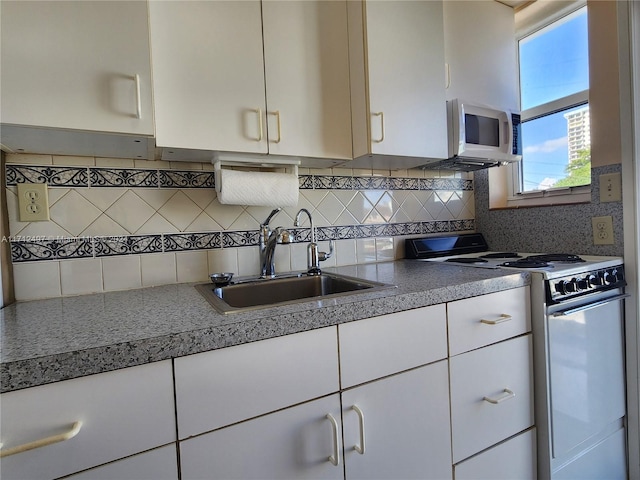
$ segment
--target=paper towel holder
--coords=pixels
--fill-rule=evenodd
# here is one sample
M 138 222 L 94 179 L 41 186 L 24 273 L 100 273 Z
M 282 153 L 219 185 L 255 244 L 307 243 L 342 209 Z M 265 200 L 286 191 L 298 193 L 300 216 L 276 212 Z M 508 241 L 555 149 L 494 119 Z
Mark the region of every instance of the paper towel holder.
M 298 176 L 298 167 L 301 163 L 299 159 L 295 158 L 287 158 L 275 156 L 271 156 L 243 154 L 229 154 L 215 153 L 212 159 L 214 166 L 215 186 L 216 192 L 220 193 L 222 186 L 221 177 L 220 173 L 223 166 L 233 166 L 249 168 L 284 168 L 287 173 Z

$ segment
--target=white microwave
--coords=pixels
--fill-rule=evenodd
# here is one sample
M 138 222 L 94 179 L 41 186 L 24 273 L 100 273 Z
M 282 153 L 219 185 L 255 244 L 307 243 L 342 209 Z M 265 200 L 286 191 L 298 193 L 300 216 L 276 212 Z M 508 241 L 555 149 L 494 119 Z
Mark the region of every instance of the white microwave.
M 500 164 L 520 161 L 522 157 L 520 131 L 520 114 L 487 106 L 468 102 L 458 99 L 447 101 L 447 107 L 449 138 L 449 158 L 474 159 Z

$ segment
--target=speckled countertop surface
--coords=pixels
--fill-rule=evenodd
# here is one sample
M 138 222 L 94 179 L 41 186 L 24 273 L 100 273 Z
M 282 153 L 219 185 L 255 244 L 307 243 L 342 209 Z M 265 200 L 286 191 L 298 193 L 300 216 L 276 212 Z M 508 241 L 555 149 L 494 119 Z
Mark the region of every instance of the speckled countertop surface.
M 331 268 L 325 271 L 396 285 L 394 288 L 278 307 L 225 315 L 217 313 L 195 289 L 193 284 L 172 285 L 135 290 L 17 303 L 0 310 L 0 392 L 4 392 L 230 346 L 396 312 L 527 285 L 530 281 L 528 273 L 463 267 L 436 263 L 401 260 L 393 262 Z

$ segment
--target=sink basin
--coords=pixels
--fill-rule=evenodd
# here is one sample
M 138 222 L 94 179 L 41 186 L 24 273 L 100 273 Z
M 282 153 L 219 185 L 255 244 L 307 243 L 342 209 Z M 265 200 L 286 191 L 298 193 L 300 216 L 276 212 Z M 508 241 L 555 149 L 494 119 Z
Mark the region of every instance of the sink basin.
M 222 287 L 215 287 L 212 283 L 196 285 L 196 289 L 204 296 L 207 301 L 221 313 L 230 313 L 290 304 L 335 297 L 361 292 L 369 292 L 386 288 L 392 288 L 393 286 L 371 281 L 333 274 L 324 273 L 320 275 L 310 276 L 305 275 L 285 277 L 273 279 L 260 279 L 244 281 Z

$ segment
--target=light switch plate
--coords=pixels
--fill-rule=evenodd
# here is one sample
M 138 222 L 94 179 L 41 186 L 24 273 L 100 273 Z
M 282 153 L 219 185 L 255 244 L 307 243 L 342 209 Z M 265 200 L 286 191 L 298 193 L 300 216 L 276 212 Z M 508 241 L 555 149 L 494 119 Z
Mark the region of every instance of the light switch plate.
M 621 192 L 622 186 L 621 177 L 621 173 L 613 173 L 609 174 L 603 174 L 599 176 L 600 198 L 600 203 L 620 201 L 622 200 Z
M 41 184 L 29 183 L 25 184 L 19 183 L 17 186 L 19 212 L 19 218 L 21 222 L 48 221 L 49 219 L 48 188 L 47 184 Z

